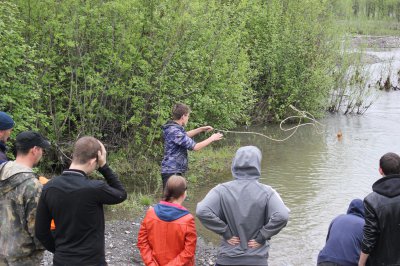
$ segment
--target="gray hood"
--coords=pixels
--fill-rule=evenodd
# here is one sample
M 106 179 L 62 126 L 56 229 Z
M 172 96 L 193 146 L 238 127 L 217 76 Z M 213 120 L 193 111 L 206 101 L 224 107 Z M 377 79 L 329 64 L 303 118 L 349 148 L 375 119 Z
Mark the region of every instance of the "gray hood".
M 235 156 L 233 160 L 231 169 L 233 177 L 236 179 L 245 179 L 258 180 L 261 175 L 261 163 L 262 153 L 257 147 L 253 146 L 245 146 L 238 149 Z
M 28 167 L 19 164 L 14 161 L 10 161 L 8 162 L 2 163 L 0 166 L 0 195 L 5 194 L 10 191 L 17 186 L 24 182 L 28 179 L 31 178 L 31 175 L 19 175 L 17 174 L 24 173 L 33 173 L 32 169 Z

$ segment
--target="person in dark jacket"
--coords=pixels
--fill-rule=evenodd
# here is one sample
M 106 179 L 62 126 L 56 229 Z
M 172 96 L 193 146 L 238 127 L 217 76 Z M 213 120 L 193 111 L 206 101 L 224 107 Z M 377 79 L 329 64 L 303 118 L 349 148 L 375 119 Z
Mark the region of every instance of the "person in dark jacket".
M 355 199 L 351 201 L 346 214 L 338 215 L 330 224 L 324 248 L 320 252 L 318 256 L 318 266 L 357 266 L 360 257 L 361 245 L 364 222 L 364 212 L 363 201 L 360 199 Z
M 400 173 L 400 156 L 392 152 L 384 154 L 380 159 L 379 172 L 383 177 L 374 183 L 372 187 L 373 192 L 368 195 L 364 200 L 365 218 L 365 224 L 363 230 L 363 236 L 359 266 L 370 265 L 374 266 L 387 265 L 400 265 Z
M 10 136 L 13 128 L 15 124 L 13 120 L 8 114 L 4 112 L 0 112 L 0 164 L 4 162 L 8 161 L 8 159 L 6 155 L 7 148 L 6 143 Z
M 190 108 L 186 105 L 178 102 L 173 108 L 172 114 L 173 119 L 162 126 L 164 142 L 164 154 L 161 166 L 161 175 L 164 189 L 166 182 L 171 175 L 184 175 L 188 167 L 188 157 L 187 150 L 192 150 L 197 151 L 207 146 L 213 142 L 222 139 L 223 135 L 220 133 L 214 133 L 208 138 L 197 144 L 192 138 L 202 132 L 209 132 L 214 129 L 210 126 L 203 126 L 186 132 L 184 128 L 188 123 L 190 112 Z
M 68 170 L 64 171 L 61 176 L 55 177 L 45 184 L 38 204 L 35 227 L 35 235 L 47 250 L 54 253 L 53 262 L 54 266 L 63 265 L 81 265 L 90 266 L 107 265 L 105 258 L 105 241 L 104 234 L 105 226 L 104 219 L 103 204 L 118 204 L 125 200 L 127 196 L 126 191 L 116 175 L 106 163 L 106 151 L 104 145 L 93 137 L 82 137 L 75 143 L 74 148 L 72 162 Z M 106 181 L 88 179 L 88 175 L 97 169 L 102 174 Z M 56 228 L 52 235 L 50 225 L 53 218 Z
M 220 184 L 213 188 L 205 197 L 202 201 L 197 204 L 196 215 L 205 227 L 221 236 L 221 243 L 219 247 L 216 263 L 220 266 L 227 265 L 258 265 L 263 266 L 268 265 L 268 260 L 270 244 L 270 239 L 281 231 L 287 224 L 289 217 L 289 210 L 285 205 L 277 192 L 270 186 L 260 183 L 259 180 L 261 173 L 261 161 L 262 155 L 260 150 L 254 146 L 246 146 L 238 149 L 232 164 L 232 173 L 234 180 Z

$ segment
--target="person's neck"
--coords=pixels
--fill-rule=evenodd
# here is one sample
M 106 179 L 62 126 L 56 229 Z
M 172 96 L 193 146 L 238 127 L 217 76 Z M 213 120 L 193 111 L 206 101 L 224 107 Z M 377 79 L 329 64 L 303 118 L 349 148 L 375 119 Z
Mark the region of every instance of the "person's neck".
M 34 164 L 32 159 L 27 156 L 17 156 L 15 162 L 21 165 L 25 166 L 29 168 L 33 168 Z
M 182 197 L 179 198 L 172 201 L 170 202 L 172 203 L 182 205 L 183 201 L 184 203 L 184 198 Z
M 173 120 L 173 121 L 181 126 L 183 126 L 183 122 L 180 118 L 179 120 Z
M 93 171 L 89 166 L 85 164 L 86 165 L 71 163 L 70 167 L 69 168 L 69 169 L 78 170 L 79 170 L 87 174 L 87 175 L 89 174 Z

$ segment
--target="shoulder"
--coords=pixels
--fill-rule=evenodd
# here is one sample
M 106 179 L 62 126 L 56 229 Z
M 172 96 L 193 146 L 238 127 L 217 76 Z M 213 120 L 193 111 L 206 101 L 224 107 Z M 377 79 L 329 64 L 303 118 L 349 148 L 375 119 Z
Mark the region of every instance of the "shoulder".
M 383 197 L 383 196 L 375 192 L 371 192 L 371 193 L 367 195 L 364 199 L 363 203 L 371 206 L 375 206 L 378 203 L 379 199 Z
M 189 213 L 185 215 L 174 221 L 174 223 L 186 225 L 195 226 L 195 219 L 193 215 Z
M 42 185 L 39 181 L 35 173 L 21 173 L 21 178 L 27 179 L 22 183 L 20 184 L 20 188 L 23 189 L 28 196 L 31 195 L 35 195 L 39 194 L 42 190 Z
M 186 133 L 183 127 L 178 125 L 173 125 L 169 127 L 165 130 L 166 135 L 169 136 L 177 136 L 186 135 Z

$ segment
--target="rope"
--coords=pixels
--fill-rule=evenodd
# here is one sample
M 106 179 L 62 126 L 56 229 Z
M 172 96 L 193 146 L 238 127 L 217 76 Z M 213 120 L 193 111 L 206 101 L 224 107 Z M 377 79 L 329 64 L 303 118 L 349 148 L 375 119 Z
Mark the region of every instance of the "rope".
M 290 138 L 295 134 L 299 127 L 308 125 L 312 125 L 316 129 L 317 133 L 321 134 L 322 132 L 320 128 L 326 126 L 319 122 L 318 122 L 312 114 L 306 111 L 301 111 L 294 107 L 295 106 L 289 105 L 292 109 L 300 114 L 295 116 L 290 116 L 281 121 L 280 125 L 280 129 L 285 132 L 294 130 L 293 131 L 289 136 L 288 136 L 283 139 L 276 139 L 274 138 L 258 132 L 240 131 L 234 131 L 218 129 L 214 129 L 217 131 L 229 133 L 242 134 L 252 134 L 261 136 L 266 138 L 272 141 L 280 142 L 284 142 Z M 299 119 L 299 121 L 297 125 L 289 128 L 283 128 L 283 123 L 284 125 L 288 119 Z M 308 119 L 312 121 L 313 122 L 301 123 L 302 119 Z

